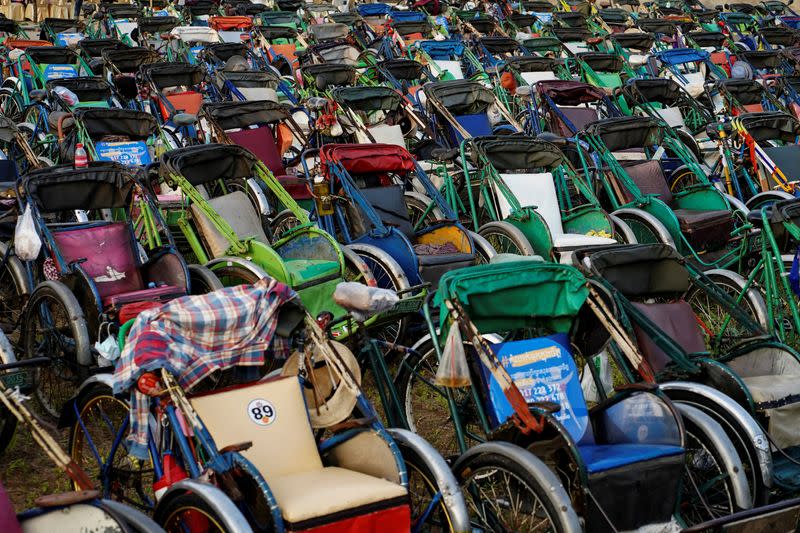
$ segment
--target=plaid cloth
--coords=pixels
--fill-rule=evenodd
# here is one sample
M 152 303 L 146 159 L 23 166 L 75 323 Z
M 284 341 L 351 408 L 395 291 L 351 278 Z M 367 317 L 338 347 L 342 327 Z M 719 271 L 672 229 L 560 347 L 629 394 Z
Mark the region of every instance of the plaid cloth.
M 289 287 L 267 277 L 253 285 L 222 289 L 205 295 L 181 297 L 157 308 L 144 311 L 136 319 L 117 364 L 113 378 L 115 395 L 130 391 L 130 415 L 131 431 L 127 441 L 129 454 L 139 458 L 148 459 L 147 424 L 149 412 L 149 398 L 136 389 L 137 380 L 143 373 L 165 368 L 174 376 L 186 391 L 213 372 L 237 366 L 263 366 L 268 350 L 273 357 L 284 358 L 288 356 L 289 346 L 285 339 L 274 335 L 280 306 L 297 296 Z

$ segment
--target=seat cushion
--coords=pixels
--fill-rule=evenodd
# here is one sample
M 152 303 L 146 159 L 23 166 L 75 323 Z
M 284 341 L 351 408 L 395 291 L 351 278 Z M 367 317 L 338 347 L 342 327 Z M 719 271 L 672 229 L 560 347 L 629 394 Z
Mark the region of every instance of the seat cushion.
M 674 456 L 684 453 L 684 449 L 680 446 L 639 444 L 624 444 L 602 445 L 591 444 L 578 446 L 579 452 L 589 473 L 596 473 L 662 457 Z
M 787 374 L 785 375 L 768 375 L 742 378 L 756 404 L 756 408 L 768 417 L 768 429 L 771 437 L 777 445 L 783 448 L 800 444 L 800 430 L 796 422 L 800 416 L 800 374 Z
M 292 287 L 296 288 L 308 283 L 324 278 L 337 277 L 340 273 L 340 265 L 338 262 L 312 259 L 286 259 L 285 264 L 290 276 Z
M 492 135 L 492 127 L 487 113 L 478 113 L 478 114 L 460 115 L 454 117 L 456 121 L 470 136 L 474 137 Z M 463 140 L 462 135 L 456 131 L 456 136 L 458 140 Z
M 62 256 L 67 263 L 79 262 L 81 267 L 94 282 L 101 298 L 105 299 L 110 296 L 140 290 L 144 287 L 141 276 L 130 230 L 125 222 L 115 223 L 61 230 L 52 234 Z
M 568 249 L 591 246 L 599 246 L 612 244 L 616 244 L 618 242 L 614 239 L 593 235 L 571 234 L 562 234 L 553 238 L 554 247 L 558 249 Z
M 560 208 L 553 177 L 551 173 L 533 173 L 507 174 L 499 174 L 509 191 L 513 194 L 521 207 L 535 207 L 537 212 L 547 224 L 551 234 L 554 238 L 563 234 L 563 228 Z M 510 205 L 500 190 L 494 190 L 499 204 L 500 211 L 504 218 L 508 216 L 511 210 Z
M 673 198 L 659 161 L 653 160 L 639 162 L 625 166 L 625 171 L 638 188 L 643 195 L 655 195 L 661 200 L 668 205 L 672 204 Z M 629 196 L 628 201 L 634 199 Z
M 673 209 L 680 224 L 681 231 L 693 247 L 698 250 L 718 249 L 726 244 L 730 238 L 730 234 L 733 228 L 733 220 L 731 212 L 726 210 L 713 210 L 706 211 L 682 209 Z
M 408 496 L 407 490 L 400 485 L 378 478 L 357 472 L 336 467 L 327 467 L 288 475 L 266 479 L 274 494 L 285 520 L 294 524 L 348 510 L 353 510 L 373 504 L 382 504 L 378 508 L 393 507 L 407 502 Z

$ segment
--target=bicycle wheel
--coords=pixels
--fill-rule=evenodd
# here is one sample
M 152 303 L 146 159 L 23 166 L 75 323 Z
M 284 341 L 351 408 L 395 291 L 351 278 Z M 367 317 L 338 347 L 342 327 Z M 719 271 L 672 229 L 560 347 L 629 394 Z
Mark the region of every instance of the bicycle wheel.
M 76 418 L 70 428 L 68 452 L 77 465 L 85 471 L 91 479 L 96 480 L 102 489 L 104 497 L 118 501 L 143 509 L 150 510 L 155 500 L 151 486 L 155 480 L 151 460 L 143 461 L 134 458 L 127 453 L 124 442 L 129 433 L 129 408 L 126 402 L 114 396 L 110 388 L 101 384 L 96 384 L 82 393 L 75 404 Z
M 551 498 L 551 487 L 543 486 L 536 473 L 523 463 L 508 456 L 484 451 L 456 464 L 454 473 L 462 487 L 473 522 L 473 531 L 477 528 L 484 531 L 512 531 L 520 533 L 544 531 L 563 532 L 573 529 L 563 519 L 558 504 Z
M 434 381 L 439 360 L 429 340 L 422 346 L 415 348 L 417 352 L 406 357 L 402 363 L 395 382 L 410 430 L 425 439 L 447 458 L 460 454 L 453 418 L 445 389 L 436 385 Z M 456 412 L 467 433 L 467 445 L 482 441 L 484 437 L 469 387 L 450 390 L 456 407 Z M 471 350 L 471 345 L 465 342 L 465 349 Z
M 187 492 L 169 500 L 164 506 L 158 508 L 154 516 L 155 521 L 164 528 L 167 533 L 188 533 L 226 533 L 224 522 L 204 499 L 195 494 Z
M 535 255 L 535 251 L 528 240 L 520 230 L 511 224 L 503 221 L 499 222 L 495 221 L 486 224 L 480 228 L 478 233 L 494 248 L 497 253 L 504 253 L 530 256 Z
M 724 353 L 726 349 L 740 342 L 753 336 L 755 332 L 733 319 L 728 320 L 730 314 L 727 306 L 717 301 L 707 292 L 694 285 L 688 291 L 685 299 L 691 306 L 701 324 L 702 329 L 707 339 L 716 350 Z M 768 327 L 767 307 L 761 294 L 755 288 L 750 288 L 742 297 L 739 307 L 752 321 L 764 328 Z M 705 273 L 721 291 L 731 298 L 736 299 L 741 295 L 746 284 L 746 280 L 741 276 L 733 272 L 721 269 L 715 269 Z
M 7 248 L 6 244 L 0 243 L 0 257 L 6 257 L 4 264 L 0 272 L 0 331 L 10 336 L 18 326 L 25 298 L 31 293 L 26 273 L 23 264 L 17 257 L 12 255 L 6 256 Z
M 735 504 L 731 476 L 724 468 L 724 463 L 717 448 L 706 436 L 701 428 L 687 417 L 683 417 L 686 439 L 684 446 L 685 450 L 686 464 L 684 471 L 679 512 L 682 519 L 689 526 L 729 515 L 738 510 Z
M 55 418 L 59 417 L 61 408 L 74 394 L 78 386 L 86 376 L 88 368 L 81 366 L 79 361 L 91 360 L 89 333 L 82 309 L 74 295 L 63 284 L 53 281 L 48 281 L 39 285 L 33 292 L 25 310 L 22 333 L 25 358 L 46 357 L 51 358 L 51 364 L 43 368 L 37 368 L 34 374 L 34 389 L 37 399 L 46 413 Z

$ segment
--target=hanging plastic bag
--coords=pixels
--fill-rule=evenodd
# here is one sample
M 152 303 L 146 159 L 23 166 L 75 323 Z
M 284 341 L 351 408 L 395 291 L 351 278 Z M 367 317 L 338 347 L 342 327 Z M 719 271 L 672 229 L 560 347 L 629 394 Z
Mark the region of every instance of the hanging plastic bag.
M 458 388 L 470 386 L 471 380 L 467 361 L 461 334 L 459 328 L 456 324 L 452 324 L 450 328 L 446 339 L 441 361 L 440 360 L 435 379 L 435 383 L 440 386 L 451 388 Z
M 39 255 L 42 243 L 35 226 L 30 206 L 29 204 L 25 210 L 22 217 L 18 221 L 15 229 L 14 240 L 14 249 L 17 256 L 24 261 L 34 261 Z

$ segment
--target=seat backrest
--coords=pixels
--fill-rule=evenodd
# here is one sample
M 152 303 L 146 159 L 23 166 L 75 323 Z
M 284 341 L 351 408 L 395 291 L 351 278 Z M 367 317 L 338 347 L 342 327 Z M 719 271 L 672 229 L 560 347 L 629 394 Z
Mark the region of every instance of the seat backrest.
M 691 306 L 686 302 L 682 300 L 671 303 L 642 303 L 634 302 L 633 305 L 670 338 L 677 342 L 687 353 L 705 352 L 707 349 L 703 335 Z M 640 327 L 634 324 L 634 329 L 639 346 L 645 358 L 655 372 L 661 371 L 671 359 Z
M 122 222 L 54 231 L 53 236 L 59 251 L 67 263 L 80 262 L 80 266 L 94 282 L 101 297 L 105 298 L 112 295 L 143 289 L 143 283 L 138 264 L 137 254 L 128 225 Z
M 400 125 L 381 124 L 368 127 L 368 131 L 375 143 L 388 144 L 394 145 L 406 148 L 405 139 Z M 373 142 L 367 135 L 359 130 L 356 134 L 359 143 L 369 143 Z
M 414 229 L 409 216 L 404 194 L 403 189 L 400 185 L 390 185 L 388 186 L 365 188 L 359 189 L 362 195 L 377 213 L 383 223 L 388 227 L 395 227 L 414 243 L 416 239 Z
M 558 79 L 553 71 L 535 71 L 533 72 L 521 72 L 520 75 L 523 80 L 529 85 L 534 85 L 541 81 L 547 81 L 554 80 Z
M 539 402 L 552 402 L 561 405 L 560 411 L 554 415 L 565 427 L 575 441 L 582 444 L 589 444 L 595 442 L 587 406 L 581 388 L 580 377 L 571 350 L 568 336 L 564 334 L 556 334 L 551 336 L 494 344 L 492 348 L 503 366 L 510 375 L 528 403 Z M 494 423 L 501 424 L 513 414 L 511 406 L 499 385 L 483 366 L 484 381 L 488 384 L 488 412 Z
M 262 225 L 261 218 L 246 194 L 241 191 L 235 191 L 225 195 L 208 199 L 208 203 L 216 213 L 228 223 L 239 239 L 251 237 L 260 242 L 268 244 L 269 242 Z M 213 257 L 220 257 L 225 255 L 230 243 L 211 220 L 197 205 L 193 203 L 191 210 L 193 217 L 206 245 Z
M 521 207 L 530 207 L 535 206 L 537 211 L 547 224 L 552 236 L 558 236 L 564 233 L 555 184 L 551 173 L 528 173 L 526 174 L 504 174 L 500 175 L 506 185 L 518 201 Z M 507 217 L 510 213 L 511 209 L 504 195 L 499 191 L 495 191 L 503 218 Z
M 292 376 L 272 379 L 245 386 L 193 397 L 191 403 L 213 438 L 218 448 L 249 441 L 254 445 L 242 453 L 249 459 L 269 483 L 271 479 L 287 475 L 321 469 L 322 465 L 309 418 L 299 379 Z
M 464 76 L 460 61 L 454 60 L 435 60 L 434 62 L 439 69 L 443 71 L 449 72 L 453 79 L 464 79 Z
M 664 202 L 668 205 L 672 205 L 673 197 L 662 169 L 659 161 L 653 160 L 650 160 L 630 165 L 625 167 L 625 171 L 640 190 L 643 195 L 656 195 Z
M 253 129 L 244 129 L 228 133 L 229 138 L 236 144 L 248 149 L 261 160 L 274 175 L 279 176 L 285 174 L 285 169 L 272 130 L 266 126 Z
M 276 90 L 268 87 L 259 87 L 253 88 L 237 87 L 237 89 L 245 99 L 250 101 L 259 100 L 263 100 L 276 102 L 280 101 Z
M 551 114 L 560 135 L 567 137 L 571 137 L 583 130 L 585 126 L 599 119 L 596 109 L 580 106 L 559 106 L 559 109 L 575 129 L 573 132 L 563 120 L 563 119 L 554 113 Z
M 680 108 L 674 107 L 666 107 L 659 109 L 655 109 L 656 114 L 667 123 L 667 125 L 673 128 L 683 128 L 686 126 L 684 118 Z
M 461 115 L 454 116 L 456 121 L 470 136 L 474 137 L 492 135 L 492 126 L 487 113 L 477 113 L 479 114 Z M 460 133 L 456 132 L 456 136 L 459 141 L 463 140 L 463 137 Z
M 186 91 L 178 93 L 171 94 L 165 97 L 176 111 L 196 115 L 198 113 L 203 102 L 203 96 L 201 93 L 194 91 Z M 162 110 L 166 116 L 168 116 L 166 108 Z

